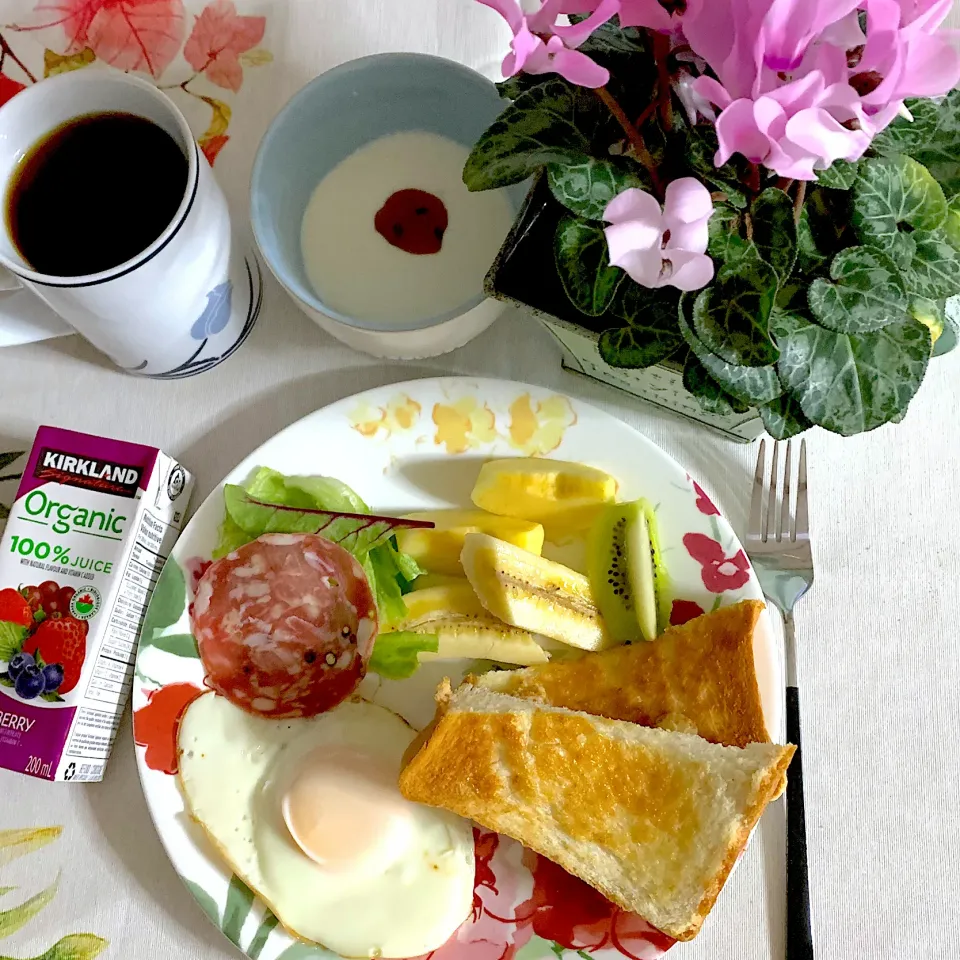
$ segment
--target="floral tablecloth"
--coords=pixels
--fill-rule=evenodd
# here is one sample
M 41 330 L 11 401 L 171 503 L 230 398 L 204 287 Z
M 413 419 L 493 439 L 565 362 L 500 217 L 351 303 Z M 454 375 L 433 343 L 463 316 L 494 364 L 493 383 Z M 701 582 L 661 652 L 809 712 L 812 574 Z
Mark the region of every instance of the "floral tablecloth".
M 814 928 L 821 960 L 895 957 L 899 960 L 954 960 L 960 953 L 955 891 L 960 887 L 960 821 L 953 812 L 960 765 L 954 732 L 960 727 L 960 649 L 955 640 L 956 585 L 960 582 L 960 518 L 955 491 L 960 443 L 960 357 L 960 351 L 934 364 L 904 424 L 849 440 L 814 434 L 810 453 L 819 581 L 798 609 L 803 685 L 805 770 Z M 480 374 L 534 382 L 596 403 L 636 426 L 703 480 L 706 493 L 741 530 L 755 453 L 560 369 L 560 354 L 546 333 L 512 312 L 471 345 L 430 363 L 388 364 L 358 355 L 325 336 L 268 280 L 263 313 L 246 346 L 231 360 L 205 375 L 168 385 L 122 377 L 77 336 L 0 351 L 0 451 L 25 449 L 41 422 L 154 444 L 183 460 L 198 475 L 197 503 L 239 459 L 289 422 L 341 397 L 383 383 L 446 373 Z M 0 0 L 0 101 L 58 70 L 113 67 L 151 74 L 181 105 L 214 165 L 241 229 L 246 223 L 248 179 L 256 146 L 270 119 L 293 92 L 322 70 L 356 56 L 393 49 L 439 53 L 491 73 L 503 50 L 502 24 L 472 0 L 111 0 Z M 41 960 L 239 958 L 173 873 L 154 831 L 138 784 L 129 719 L 125 718 L 103 784 L 51 784 L 0 771 L 0 960 Z M 700 936 L 671 954 L 685 960 L 779 960 L 783 955 L 783 815 L 779 804 L 772 807 Z M 629 957 L 633 933 L 581 895 L 555 911 L 539 910 L 531 934 L 570 944 L 567 960 L 617 940 Z M 14 497 L 16 464 L 0 462 L 0 503 Z M 89 212 L 79 202 L 49 228 L 75 230 Z M 517 960 L 519 954 L 492 940 L 474 960 Z M 539 877 L 542 894 L 556 879 Z
M 214 0 L 194 12 L 188 11 L 182 0 L 51 0 L 42 0 L 31 10 L 12 9 L 12 19 L 0 26 L 0 105 L 29 85 L 55 75 L 100 64 L 149 76 L 186 111 L 206 157 L 213 165 L 231 138 L 232 100 L 244 83 L 246 71 L 272 63 L 273 55 L 262 43 L 266 28 L 266 16 L 241 14 L 232 0 Z

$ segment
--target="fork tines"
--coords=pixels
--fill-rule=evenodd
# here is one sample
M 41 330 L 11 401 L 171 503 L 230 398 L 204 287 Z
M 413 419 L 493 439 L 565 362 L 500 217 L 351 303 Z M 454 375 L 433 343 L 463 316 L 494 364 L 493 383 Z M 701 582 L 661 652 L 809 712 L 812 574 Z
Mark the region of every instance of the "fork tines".
M 806 441 L 801 438 L 797 470 L 793 470 L 793 452 L 792 441 L 775 441 L 768 481 L 766 467 L 766 439 L 760 441 L 754 481 L 748 528 L 748 539 L 765 543 L 769 541 L 799 541 L 809 539 L 809 523 L 807 497 L 807 462 Z M 783 470 L 779 469 L 782 448 Z

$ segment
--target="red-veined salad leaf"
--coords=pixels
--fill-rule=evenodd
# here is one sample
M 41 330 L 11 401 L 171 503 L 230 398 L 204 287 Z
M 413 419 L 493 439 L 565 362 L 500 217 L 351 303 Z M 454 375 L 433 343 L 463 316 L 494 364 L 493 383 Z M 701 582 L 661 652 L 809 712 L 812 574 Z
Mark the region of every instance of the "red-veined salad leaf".
M 369 670 L 387 679 L 404 679 L 411 676 L 419 667 L 418 652 L 437 652 L 439 643 L 438 636 L 430 634 L 422 634 L 410 631 L 378 633 L 371 659 L 368 665 Z
M 368 553 L 376 547 L 389 542 L 397 528 L 433 527 L 433 523 L 368 514 L 333 511 L 274 503 L 253 497 L 242 487 L 235 485 L 225 485 L 224 496 L 227 513 L 238 527 L 251 536 L 259 536 L 263 533 L 314 533 L 340 545 L 357 556 Z

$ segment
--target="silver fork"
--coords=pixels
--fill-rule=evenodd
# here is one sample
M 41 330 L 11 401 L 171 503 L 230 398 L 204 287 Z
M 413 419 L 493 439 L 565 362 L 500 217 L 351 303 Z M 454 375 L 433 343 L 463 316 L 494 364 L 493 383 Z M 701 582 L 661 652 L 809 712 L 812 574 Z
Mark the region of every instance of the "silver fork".
M 774 444 L 769 479 L 766 483 L 766 441 L 761 439 L 754 480 L 746 548 L 766 598 L 780 610 L 783 619 L 786 669 L 786 725 L 787 741 L 796 745 L 797 749 L 789 770 L 786 794 L 787 815 L 786 940 L 785 960 L 812 960 L 814 955 L 811 926 L 803 788 L 799 692 L 793 608 L 814 582 L 814 568 L 809 529 L 806 439 L 800 441 L 797 471 L 793 471 L 793 449 L 791 441 L 786 442 L 782 474 L 778 468 L 782 445 L 779 441 Z

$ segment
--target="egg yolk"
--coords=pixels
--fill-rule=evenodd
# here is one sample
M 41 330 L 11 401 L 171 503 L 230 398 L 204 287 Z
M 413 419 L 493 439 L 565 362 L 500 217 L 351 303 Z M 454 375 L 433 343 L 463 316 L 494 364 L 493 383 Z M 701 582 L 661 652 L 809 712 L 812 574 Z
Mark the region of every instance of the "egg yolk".
M 305 758 L 282 798 L 282 815 L 291 836 L 303 853 L 322 866 L 330 868 L 376 855 L 381 858 L 402 844 L 410 828 L 408 805 L 399 792 L 397 785 L 397 771 L 368 754 L 319 748 Z

